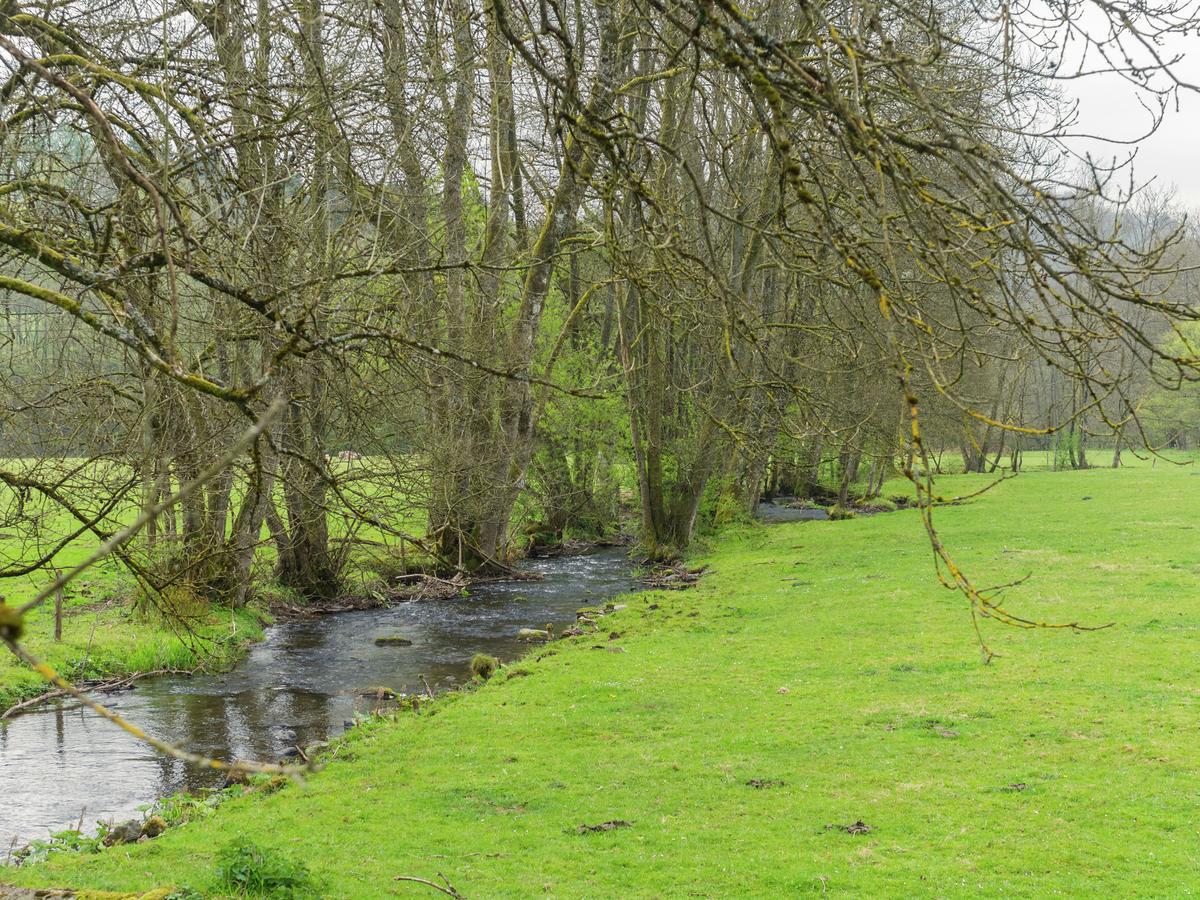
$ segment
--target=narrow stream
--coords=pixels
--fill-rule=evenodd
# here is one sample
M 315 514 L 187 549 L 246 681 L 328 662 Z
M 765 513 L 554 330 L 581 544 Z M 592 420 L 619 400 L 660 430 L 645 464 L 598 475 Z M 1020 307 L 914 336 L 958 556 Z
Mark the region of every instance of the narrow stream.
M 631 564 L 623 551 L 608 549 L 583 556 L 527 561 L 522 567 L 544 579 L 490 584 L 471 591 L 470 597 L 399 604 L 391 608 L 323 616 L 274 626 L 233 671 L 215 676 L 148 678 L 131 691 L 107 696 L 105 702 L 155 735 L 217 758 L 277 760 L 293 747 L 340 734 L 357 713 L 369 711 L 374 703 L 362 693 L 378 686 L 409 694 L 423 691 L 422 674 L 440 691 L 469 678 L 468 663 L 474 652 L 486 652 L 508 661 L 529 649 L 515 638 L 520 628 L 573 623 L 577 607 L 598 604 L 633 587 Z M 86 830 L 98 820 L 120 820 L 136 815 L 138 807 L 168 793 L 218 784 L 219 774 L 199 771 L 157 754 L 86 709 L 59 706 L 0 723 L 0 861 L 9 848 L 75 825 L 82 819 Z M 376 646 L 377 637 L 401 636 L 412 646 Z
M 765 524 L 777 524 L 800 521 L 821 520 L 829 520 L 829 513 L 823 508 L 801 506 L 795 504 L 795 498 L 779 498 L 780 502 L 765 501 L 758 503 L 754 516 Z

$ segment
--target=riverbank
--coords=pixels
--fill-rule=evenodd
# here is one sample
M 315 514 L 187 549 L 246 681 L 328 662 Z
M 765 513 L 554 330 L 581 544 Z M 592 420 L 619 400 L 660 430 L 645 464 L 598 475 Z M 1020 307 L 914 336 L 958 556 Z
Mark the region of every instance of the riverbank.
M 98 682 L 155 671 L 222 670 L 237 661 L 253 643 L 262 638 L 264 624 L 389 607 L 400 602 L 446 599 L 474 591 L 491 584 L 522 579 L 519 571 L 510 576 L 473 578 L 460 574 L 445 578 L 415 573 L 391 577 L 386 583 L 379 576 L 350 582 L 343 593 L 326 601 L 302 602 L 290 592 L 269 584 L 260 586 L 262 598 L 249 608 L 234 612 L 220 607 L 180 625 L 153 613 L 135 610 L 129 598 L 137 588 L 113 565 L 100 565 L 69 587 L 64 606 L 62 641 L 54 641 L 53 601 L 41 605 L 25 617 L 25 643 L 29 650 L 75 682 Z M 0 652 L 0 715 L 18 703 L 52 692 L 52 686 L 6 651 Z M 568 546 L 544 548 L 532 558 L 570 556 L 629 542 L 578 542 Z M 15 606 L 32 598 L 40 586 L 31 580 L 17 583 L 8 601 Z
M 941 537 L 983 585 L 1034 577 L 1009 593 L 1013 609 L 1041 619 L 1115 625 L 1100 632 L 1027 631 L 984 625 L 998 660 L 983 667 L 962 598 L 936 586 L 929 547 L 913 510 L 872 518 L 748 528 L 725 534 L 703 560 L 710 569 L 694 590 L 638 593 L 595 634 L 556 642 L 507 667 L 483 687 L 355 731 L 334 746 L 326 770 L 268 796 L 231 800 L 218 813 L 140 845 L 89 856 L 62 853 L 43 866 L 0 871 L 0 881 L 128 890 L 183 884 L 218 897 L 218 855 L 245 837 L 286 860 L 304 861 L 324 897 L 431 896 L 432 889 L 397 877 L 447 878 L 464 896 L 790 896 L 807 893 L 848 896 L 1044 894 L 1180 896 L 1196 880 L 1197 789 L 1200 577 L 1193 546 L 1200 523 L 1200 481 L 1189 468 L 1163 467 L 1022 475 L 969 502 L 938 510 Z M 942 479 L 947 493 L 968 494 L 986 479 L 966 476 Z
M 65 606 L 61 641 L 54 641 L 53 603 L 45 604 L 26 615 L 24 643 L 32 653 L 75 682 L 117 678 L 160 670 L 190 671 L 200 665 L 216 670 L 235 661 L 250 643 L 261 638 L 263 623 L 259 615 L 250 610 L 217 609 L 186 626 L 170 623 L 156 614 L 137 612 L 128 603 L 111 598 L 95 600 L 83 596 Z M 53 687 L 4 648 L 0 648 L 0 714 L 20 702 L 51 691 Z

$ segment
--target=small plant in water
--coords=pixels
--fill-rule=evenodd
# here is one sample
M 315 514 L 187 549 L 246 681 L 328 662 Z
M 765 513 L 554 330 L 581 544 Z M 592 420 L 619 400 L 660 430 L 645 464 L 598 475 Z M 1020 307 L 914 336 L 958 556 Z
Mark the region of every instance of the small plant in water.
M 278 851 L 262 847 L 243 837 L 226 845 L 218 854 L 218 870 L 220 883 L 238 896 L 254 896 L 278 898 L 301 898 L 318 896 L 311 875 L 305 866 L 288 858 Z

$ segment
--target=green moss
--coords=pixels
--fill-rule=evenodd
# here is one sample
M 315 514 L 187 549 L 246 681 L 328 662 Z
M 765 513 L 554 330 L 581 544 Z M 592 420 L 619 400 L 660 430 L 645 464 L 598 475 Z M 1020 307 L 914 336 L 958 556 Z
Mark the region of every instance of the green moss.
M 501 665 L 496 657 L 481 653 L 476 653 L 471 661 L 470 668 L 473 676 L 481 681 L 486 681 L 490 679 Z

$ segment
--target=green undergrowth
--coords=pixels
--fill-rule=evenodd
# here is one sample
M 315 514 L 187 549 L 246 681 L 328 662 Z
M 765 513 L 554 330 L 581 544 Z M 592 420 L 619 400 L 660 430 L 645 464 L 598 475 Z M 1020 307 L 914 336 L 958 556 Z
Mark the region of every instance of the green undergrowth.
M 0 882 L 136 891 L 175 884 L 209 897 L 239 895 L 226 875 L 235 848 L 328 897 L 432 896 L 432 889 L 397 876 L 447 880 L 467 897 L 763 897 L 1190 896 L 1200 892 L 1200 790 L 1194 774 L 1200 762 L 1200 566 L 1195 550 L 1200 520 L 1200 483 L 1191 466 L 1030 473 L 966 503 L 938 509 L 936 523 L 951 553 L 982 586 L 1031 579 L 1002 595 L 1016 613 L 1046 622 L 1109 626 L 1101 631 L 1021 630 L 983 623 L 983 635 L 1000 657 L 984 666 L 963 598 L 938 586 L 917 512 L 728 530 L 705 551 L 709 572 L 695 590 L 636 594 L 595 633 L 536 649 L 474 689 L 357 730 L 332 747 L 325 770 L 266 796 L 239 798 L 148 843 L 87 855 L 60 853 L 40 866 L 0 871 Z M 988 479 L 964 476 L 940 480 L 947 497 L 971 493 Z

